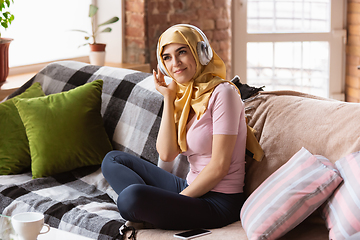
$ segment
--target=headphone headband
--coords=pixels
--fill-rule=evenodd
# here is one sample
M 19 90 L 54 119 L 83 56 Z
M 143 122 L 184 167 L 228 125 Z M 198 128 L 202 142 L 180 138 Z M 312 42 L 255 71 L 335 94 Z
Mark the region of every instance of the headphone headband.
M 204 42 L 209 46 L 210 46 L 210 44 L 206 36 L 203 32 L 203 31 L 198 28 L 198 27 L 188 24 L 176 24 L 178 25 L 174 25 L 173 27 L 178 26 L 182 26 L 192 28 L 198 32 L 201 36 L 202 37 Z

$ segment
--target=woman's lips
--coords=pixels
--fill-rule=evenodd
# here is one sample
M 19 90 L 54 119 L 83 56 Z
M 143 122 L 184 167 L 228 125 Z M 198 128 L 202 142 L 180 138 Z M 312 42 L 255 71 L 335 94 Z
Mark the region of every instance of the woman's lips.
M 175 71 L 174 73 L 176 74 L 180 74 L 181 73 L 185 70 L 187 69 L 185 67 L 184 69 L 180 69 Z

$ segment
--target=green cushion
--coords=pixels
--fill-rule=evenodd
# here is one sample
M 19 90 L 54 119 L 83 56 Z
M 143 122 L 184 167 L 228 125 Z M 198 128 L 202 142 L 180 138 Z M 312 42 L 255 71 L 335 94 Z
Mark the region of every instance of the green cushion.
M 33 178 L 45 177 L 75 169 L 79 167 L 101 164 L 103 158 L 112 148 L 109 138 L 104 129 L 101 113 L 101 99 L 103 80 L 97 80 L 78 87 L 69 91 L 31 99 L 17 99 L 15 103 L 25 127 L 29 142 L 31 157 L 31 168 Z
M 0 175 L 17 174 L 22 172 L 30 168 L 31 160 L 30 156 L 28 140 L 26 135 L 24 126 L 20 117 L 17 109 L 14 104 L 14 99 L 19 98 L 28 98 L 44 96 L 45 95 L 39 83 L 35 83 L 26 90 L 26 91 L 14 98 L 8 100 L 0 104 Z

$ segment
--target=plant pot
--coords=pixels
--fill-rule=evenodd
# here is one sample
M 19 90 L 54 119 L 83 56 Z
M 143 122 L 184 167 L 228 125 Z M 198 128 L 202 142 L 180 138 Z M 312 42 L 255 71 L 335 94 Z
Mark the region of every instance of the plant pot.
M 5 82 L 8 76 L 9 70 L 9 53 L 8 55 L 9 50 L 9 46 L 12 40 L 14 39 L 6 38 L 1 38 L 0 41 L 0 82 Z
M 99 44 L 90 44 L 90 49 L 91 49 L 89 57 L 90 59 L 90 64 L 94 65 L 103 66 L 105 63 L 105 52 L 106 54 L 105 50 L 106 44 L 102 44 L 98 43 Z

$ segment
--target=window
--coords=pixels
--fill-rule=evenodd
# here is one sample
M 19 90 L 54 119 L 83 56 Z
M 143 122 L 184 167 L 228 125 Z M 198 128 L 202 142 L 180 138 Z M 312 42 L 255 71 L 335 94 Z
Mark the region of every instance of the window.
M 289 89 L 302 92 L 306 92 L 315 95 L 326 97 L 328 91 L 329 71 L 328 67 L 329 59 L 329 49 L 328 42 L 251 42 L 247 44 L 248 57 L 247 55 L 247 80 L 249 84 L 256 85 L 265 85 L 267 90 L 276 90 Z
M 250 0 L 246 1 L 234 1 L 234 47 L 233 64 L 234 74 L 239 75 L 242 81 L 252 85 L 265 86 L 265 90 L 292 90 L 304 92 L 324 97 L 330 97 L 343 100 L 345 69 L 345 50 L 344 41 L 346 34 L 344 27 L 344 1 L 334 0 Z
M 86 42 L 82 34 L 69 30 L 78 29 L 89 31 L 91 29 L 90 22 L 88 15 L 89 6 L 92 0 L 64 0 L 60 1 L 38 0 L 16 0 L 10 7 L 10 12 L 15 15 L 15 19 L 8 29 L 2 32 L 2 36 L 15 39 L 10 45 L 9 52 L 9 66 L 11 67 L 71 58 L 88 55 L 89 50 L 87 46 L 78 48 Z
M 317 1 L 303 0 L 248 0 L 247 11 L 247 33 L 259 33 L 270 32 L 274 33 L 287 32 L 330 32 L 330 0 L 315 0 Z

